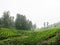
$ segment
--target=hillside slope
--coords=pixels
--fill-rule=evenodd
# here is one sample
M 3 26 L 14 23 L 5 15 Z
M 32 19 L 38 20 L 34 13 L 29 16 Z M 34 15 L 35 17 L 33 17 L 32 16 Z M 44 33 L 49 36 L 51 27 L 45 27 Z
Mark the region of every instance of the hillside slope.
M 60 28 L 57 28 L 47 29 L 44 31 L 32 31 L 20 30 L 10 29 L 2 28 L 0 31 L 0 45 L 42 45 L 44 44 L 51 45 L 49 44 L 56 41 L 57 34 L 56 36 L 57 32 L 59 32 L 60 30 Z

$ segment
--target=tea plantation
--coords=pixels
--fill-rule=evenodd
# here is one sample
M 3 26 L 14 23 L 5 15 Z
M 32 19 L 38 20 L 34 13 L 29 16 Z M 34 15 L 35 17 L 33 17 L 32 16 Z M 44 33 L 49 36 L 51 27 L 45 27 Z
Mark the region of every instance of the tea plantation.
M 54 45 L 55 43 L 54 42 L 56 42 L 58 36 L 58 31 L 60 33 L 60 28 L 59 27 L 56 27 L 56 28 L 50 28 L 49 30 L 47 27 L 46 29 L 43 29 L 44 30 L 40 29 L 40 30 L 35 30 L 35 31 L 34 30 L 29 30 L 27 31 L 27 30 L 16 30 L 16 29 L 1 28 L 1 30 L 0 30 L 0 45 Z M 41 31 L 42 30 L 42 31 Z M 54 44 L 53 43 L 54 43 Z

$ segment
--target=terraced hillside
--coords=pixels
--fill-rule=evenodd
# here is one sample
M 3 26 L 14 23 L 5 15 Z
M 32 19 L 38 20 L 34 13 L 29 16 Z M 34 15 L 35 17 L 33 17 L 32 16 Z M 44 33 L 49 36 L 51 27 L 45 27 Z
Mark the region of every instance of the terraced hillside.
M 50 45 L 54 42 L 56 42 L 57 34 L 60 30 L 60 28 L 58 27 L 54 28 L 48 29 L 43 29 L 43 31 L 38 30 L 34 31 L 33 30 L 29 31 L 28 29 L 28 31 L 24 30 L 19 30 L 13 29 L 1 28 L 0 33 L 0 45 Z

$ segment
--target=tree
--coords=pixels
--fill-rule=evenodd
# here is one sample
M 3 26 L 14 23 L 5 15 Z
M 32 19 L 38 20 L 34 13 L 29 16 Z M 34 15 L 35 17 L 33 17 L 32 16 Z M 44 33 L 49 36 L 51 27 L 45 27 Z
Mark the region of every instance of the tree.
M 17 15 L 15 22 L 15 25 L 16 29 L 27 30 L 31 30 L 32 28 L 32 22 L 26 19 L 26 16 L 18 14 Z
M 0 30 L 2 26 L 2 19 L 0 17 Z
M 26 16 L 19 14 L 17 14 L 17 16 L 14 22 L 14 17 L 10 16 L 10 12 L 9 11 L 5 11 L 3 14 L 3 15 L 0 19 L 0 27 L 7 28 L 14 28 L 24 30 L 31 30 L 36 28 L 36 27 L 35 23 L 33 26 L 32 22 L 26 19 Z
M 27 22 L 27 20 L 25 16 L 21 15 L 21 22 L 22 26 L 20 27 L 24 30 L 27 30 L 26 26 L 28 25 Z
M 32 27 L 33 31 L 34 30 L 36 29 L 36 25 L 35 23 Z
M 10 28 L 15 28 L 14 17 L 10 16 Z
M 3 14 L 2 19 L 1 17 L 2 22 L 2 26 L 5 28 L 13 28 L 14 26 L 14 17 L 10 16 L 10 12 L 9 11 L 5 11 Z
M 21 19 L 20 14 L 17 14 L 16 20 L 15 21 L 15 25 L 16 29 L 21 29 L 21 25 L 22 27 L 21 23 Z
M 9 28 L 10 23 L 9 25 L 10 21 L 9 20 L 9 11 L 5 12 L 3 14 L 2 20 L 3 18 L 3 27 L 5 28 Z
M 32 29 L 32 22 L 28 20 L 27 21 L 27 29 L 30 30 Z
M 44 29 L 45 27 L 45 21 L 44 23 Z

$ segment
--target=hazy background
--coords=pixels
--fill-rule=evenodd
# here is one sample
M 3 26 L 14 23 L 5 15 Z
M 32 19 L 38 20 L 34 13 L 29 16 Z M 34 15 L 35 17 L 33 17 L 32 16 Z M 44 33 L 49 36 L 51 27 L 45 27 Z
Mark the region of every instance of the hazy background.
M 0 0 L 0 16 L 2 16 L 4 11 L 5 11 L 9 10 L 10 12 L 11 17 L 12 16 L 16 16 L 17 12 L 18 13 L 25 15 L 26 15 L 27 19 L 31 20 L 33 23 L 36 23 L 37 27 L 43 27 L 43 23 L 48 21 L 50 25 L 51 24 L 52 24 L 60 21 L 60 0 Z

